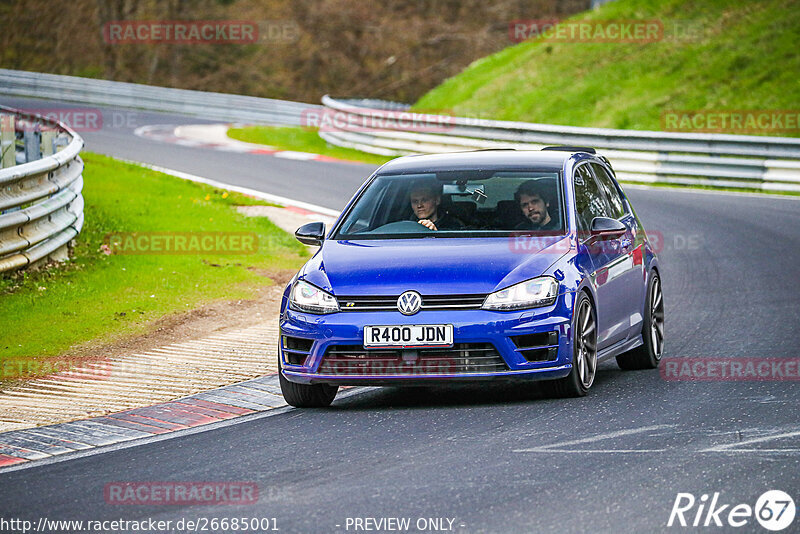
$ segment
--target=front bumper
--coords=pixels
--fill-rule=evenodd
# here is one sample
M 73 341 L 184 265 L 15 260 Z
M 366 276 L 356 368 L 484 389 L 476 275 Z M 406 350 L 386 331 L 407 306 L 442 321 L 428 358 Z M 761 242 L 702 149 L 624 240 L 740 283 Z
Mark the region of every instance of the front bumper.
M 326 315 L 316 315 L 285 309 L 281 316 L 279 350 L 283 375 L 290 381 L 304 384 L 323 383 L 345 385 L 392 385 L 435 382 L 526 379 L 554 379 L 568 375 L 572 367 L 571 323 L 573 294 L 561 294 L 553 306 L 512 312 L 499 312 L 483 310 L 422 311 L 412 316 L 406 316 L 396 311 L 366 312 L 342 312 Z M 492 346 L 502 359 L 503 369 L 489 372 L 452 372 L 445 368 L 441 370 L 428 368 L 423 374 L 412 372 L 391 372 L 391 367 L 370 368 L 355 374 L 343 374 L 331 373 L 331 365 L 322 365 L 330 350 L 343 346 L 363 346 L 363 328 L 367 325 L 404 325 L 409 324 L 453 324 L 454 346 Z M 550 333 L 548 346 L 550 357 L 545 361 L 529 361 L 524 350 L 513 341 L 511 337 Z M 287 347 L 286 337 L 305 340 L 301 351 L 295 346 Z M 405 362 L 407 353 L 415 359 L 416 351 L 401 351 Z M 362 350 L 368 359 L 379 352 Z

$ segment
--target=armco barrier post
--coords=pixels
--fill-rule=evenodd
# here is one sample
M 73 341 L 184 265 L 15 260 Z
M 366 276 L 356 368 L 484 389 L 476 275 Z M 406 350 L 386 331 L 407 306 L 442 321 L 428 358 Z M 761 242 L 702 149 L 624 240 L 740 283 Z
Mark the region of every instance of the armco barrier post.
M 55 131 L 49 130 L 41 132 L 41 156 L 46 157 L 55 154 Z
M 2 114 L 0 117 L 0 151 L 2 154 L 0 158 L 0 168 L 10 167 L 16 165 L 15 141 L 14 116 L 9 114 Z
M 22 131 L 28 161 L 12 167 L 0 169 L 0 238 L 0 273 L 39 265 L 49 260 L 66 260 L 69 244 L 80 232 L 83 226 L 82 170 L 84 165 L 79 156 L 84 141 L 68 126 L 58 121 L 0 106 L 2 120 L 14 115 L 17 128 L 8 128 L 15 123 L 4 120 L 3 139 L 8 141 L 8 161 L 15 162 L 16 155 L 15 129 Z M 57 139 L 60 150 L 56 155 L 54 143 Z
M 41 159 L 41 134 L 38 130 L 38 127 L 26 127 L 23 138 L 24 142 L 25 161 L 27 163 Z

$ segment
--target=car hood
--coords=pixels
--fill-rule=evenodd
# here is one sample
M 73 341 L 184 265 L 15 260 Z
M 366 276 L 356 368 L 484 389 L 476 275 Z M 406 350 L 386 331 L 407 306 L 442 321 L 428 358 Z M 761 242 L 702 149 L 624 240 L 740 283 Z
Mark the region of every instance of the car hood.
M 553 263 L 570 250 L 571 242 L 567 236 L 550 236 L 540 237 L 520 236 L 500 238 L 438 238 L 348 241 L 326 241 L 318 252 L 301 270 L 299 277 L 338 296 L 398 295 L 406 290 L 415 290 L 424 295 L 441 294 L 485 294 L 543 274 Z

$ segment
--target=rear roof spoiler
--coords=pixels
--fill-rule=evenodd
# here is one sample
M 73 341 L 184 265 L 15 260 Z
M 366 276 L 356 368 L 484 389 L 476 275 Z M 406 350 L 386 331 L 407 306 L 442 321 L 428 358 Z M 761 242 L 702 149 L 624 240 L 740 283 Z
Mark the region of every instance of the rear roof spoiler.
M 554 151 L 577 152 L 583 152 L 591 154 L 596 154 L 596 150 L 590 147 L 568 146 L 548 146 L 541 149 L 541 150 L 546 151 Z

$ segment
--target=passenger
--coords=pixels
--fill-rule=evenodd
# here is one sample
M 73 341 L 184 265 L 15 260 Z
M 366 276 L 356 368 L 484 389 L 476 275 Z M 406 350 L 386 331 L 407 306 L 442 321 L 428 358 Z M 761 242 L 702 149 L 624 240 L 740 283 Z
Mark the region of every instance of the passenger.
M 442 190 L 441 184 L 425 182 L 416 184 L 412 188 L 409 195 L 411 208 L 414 214 L 414 219 L 420 224 L 433 231 L 442 230 L 458 230 L 464 227 L 463 223 L 445 211 L 440 209 Z
M 541 185 L 535 180 L 529 180 L 521 184 L 515 193 L 515 199 L 519 206 L 525 219 L 514 228 L 518 230 L 555 230 L 559 229 L 558 224 L 551 217 L 549 211 L 550 204 L 546 199 L 546 195 Z

